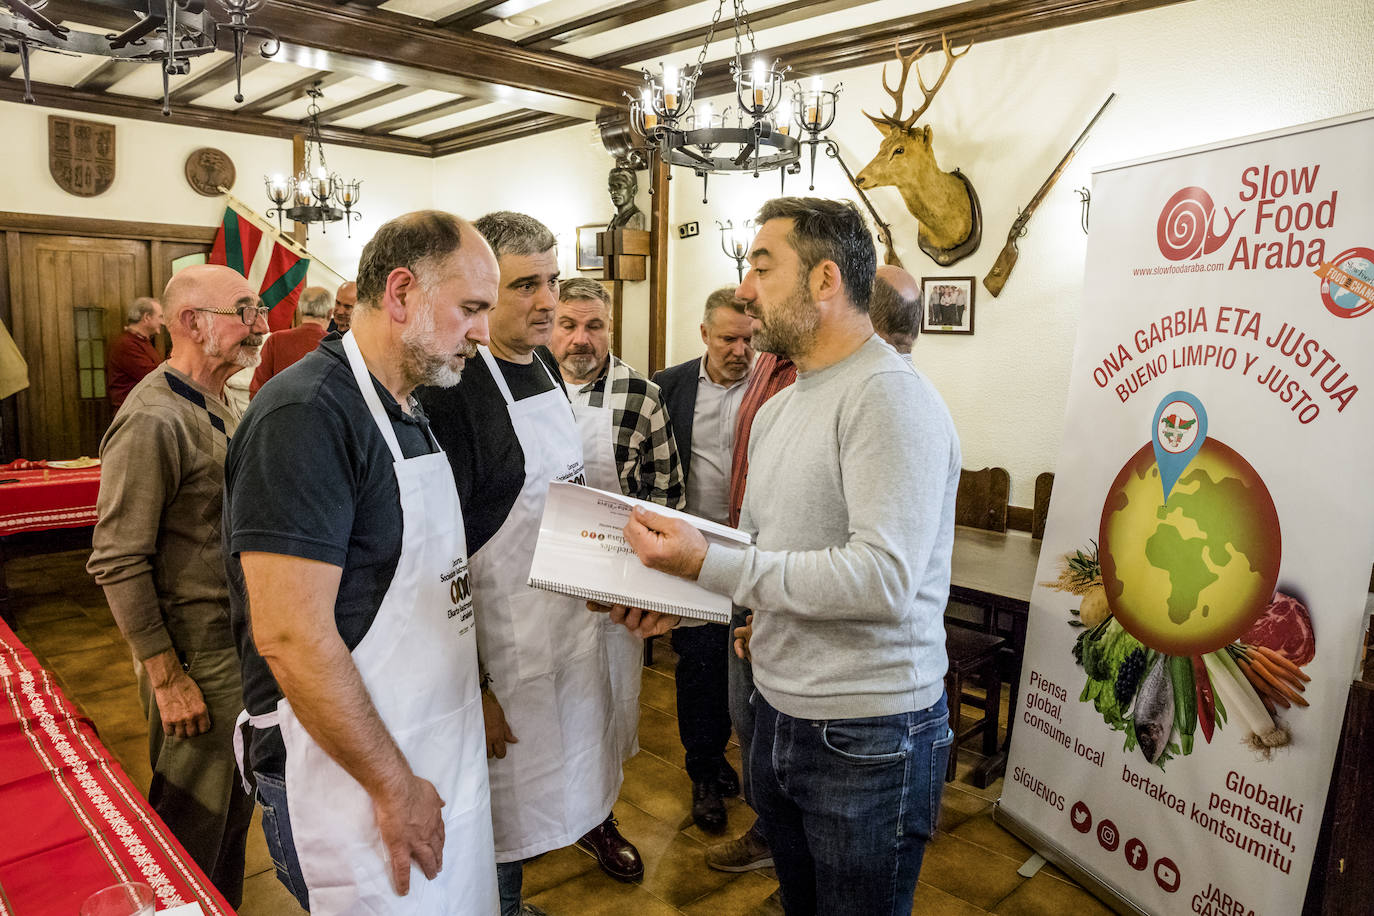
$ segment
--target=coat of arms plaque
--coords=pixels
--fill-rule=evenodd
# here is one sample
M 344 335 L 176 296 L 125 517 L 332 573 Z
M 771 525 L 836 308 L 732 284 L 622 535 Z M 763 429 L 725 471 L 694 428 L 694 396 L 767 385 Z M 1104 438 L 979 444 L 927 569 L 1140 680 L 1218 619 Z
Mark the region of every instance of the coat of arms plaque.
M 49 156 L 50 172 L 55 182 L 64 190 L 76 196 L 89 197 L 99 195 L 108 189 L 113 182 L 116 162 L 115 125 L 57 116 L 49 116 Z

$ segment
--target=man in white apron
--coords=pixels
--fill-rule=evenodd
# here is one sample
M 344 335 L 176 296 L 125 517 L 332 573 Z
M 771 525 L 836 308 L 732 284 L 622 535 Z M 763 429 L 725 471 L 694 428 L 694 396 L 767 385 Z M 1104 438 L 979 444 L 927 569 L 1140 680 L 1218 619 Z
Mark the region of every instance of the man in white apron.
M 472 226 L 445 212 L 421 211 L 387 222 L 363 250 L 351 331 L 330 336 L 313 352 L 275 378 L 253 402 L 226 457 L 226 537 L 232 618 L 243 667 L 245 713 L 239 722 L 239 763 L 257 787 L 267 844 L 282 882 L 314 914 L 492 914 L 498 908 L 471 582 L 460 504 L 448 463 L 410 394 L 418 384 L 452 385 L 486 333 L 487 314 L 496 297 L 497 266 L 488 246 Z
M 519 898 L 524 860 L 581 840 L 616 877 L 636 881 L 644 870 L 637 850 L 620 835 L 610 813 L 622 781 L 621 755 L 615 741 L 612 692 L 602 619 L 587 612 L 582 601 L 526 586 L 548 488 L 551 481 L 585 481 L 582 442 L 569 402 L 547 350 L 558 293 L 558 264 L 554 237 L 542 223 L 522 214 L 498 211 L 474 222 L 498 255 L 500 291 L 490 322 L 490 348 L 481 348 L 457 389 L 423 389 L 418 396 L 448 457 L 465 510 L 463 522 L 472 559 L 479 657 L 490 686 L 484 693 L 496 858 L 503 916 L 534 911 Z
M 612 320 L 609 293 L 597 280 L 574 278 L 561 283 L 550 348 L 569 391 L 583 446 L 587 484 L 678 509 L 686 508 L 686 494 L 672 427 L 657 385 L 609 353 Z M 624 761 L 638 752 L 639 701 L 645 641 L 607 619 L 605 637 L 615 705 L 616 742 Z

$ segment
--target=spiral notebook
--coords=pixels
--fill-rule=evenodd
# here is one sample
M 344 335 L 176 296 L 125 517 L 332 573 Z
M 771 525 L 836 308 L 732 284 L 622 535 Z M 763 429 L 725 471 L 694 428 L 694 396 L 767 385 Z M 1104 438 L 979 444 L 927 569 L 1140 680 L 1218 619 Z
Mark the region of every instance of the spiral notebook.
M 709 542 L 739 547 L 749 545 L 750 537 L 737 529 L 630 497 L 572 483 L 551 483 L 528 580 L 529 586 L 609 604 L 621 604 L 720 623 L 729 623 L 732 609 L 730 598 L 705 589 L 696 583 L 643 566 L 621 533 L 634 505 L 687 521 L 704 534 Z

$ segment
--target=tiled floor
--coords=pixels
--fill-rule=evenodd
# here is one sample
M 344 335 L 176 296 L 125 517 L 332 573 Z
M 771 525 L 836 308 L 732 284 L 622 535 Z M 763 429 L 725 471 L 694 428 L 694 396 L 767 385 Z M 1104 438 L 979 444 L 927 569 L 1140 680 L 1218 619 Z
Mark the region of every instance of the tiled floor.
M 624 785 L 615 812 L 624 834 L 637 844 L 646 862 L 645 878 L 637 885 L 620 884 L 601 873 L 592 858 L 573 847 L 546 854 L 526 867 L 525 896 L 555 916 L 578 914 L 653 916 L 676 913 L 711 916 L 748 913 L 777 887 L 770 871 L 731 875 L 706 868 L 705 848 L 719 839 L 704 833 L 690 821 L 690 786 L 676 729 L 672 651 L 659 639 L 653 667 L 644 671 L 640 741 L 643 750 L 626 764 Z M 69 694 L 94 720 L 101 736 L 139 786 L 146 789 L 149 777 L 144 723 L 128 655 L 101 594 L 84 571 L 85 552 L 71 551 L 11 560 L 7 571 L 20 637 L 58 677 Z M 1028 880 L 1016 872 L 1032 851 L 992 821 L 991 809 L 1002 782 L 980 791 L 966 781 L 971 764 L 963 763 L 957 780 L 946 785 L 939 836 L 928 846 L 915 901 L 915 912 L 928 916 L 1103 914 L 1111 912 L 1050 865 Z M 275 916 L 302 912 L 275 879 L 257 824 L 249 836 L 243 916 Z M 753 816 L 741 802 L 731 801 L 727 837 L 748 828 Z M 739 747 L 731 745 L 730 758 L 737 767 Z

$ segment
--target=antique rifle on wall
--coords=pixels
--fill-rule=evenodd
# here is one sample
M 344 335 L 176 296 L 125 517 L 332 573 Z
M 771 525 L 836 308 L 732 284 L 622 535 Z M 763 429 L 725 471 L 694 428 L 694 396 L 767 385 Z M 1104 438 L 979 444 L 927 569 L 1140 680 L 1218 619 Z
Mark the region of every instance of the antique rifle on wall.
M 1092 128 L 1115 98 L 1115 93 L 1111 93 L 1104 103 L 1024 209 L 1020 211 L 1008 234 L 1006 242 L 991 270 L 982 281 L 986 289 L 995 297 L 999 295 L 1018 259 L 1017 240 L 1025 236 L 1028 222 L 1085 141 Z

